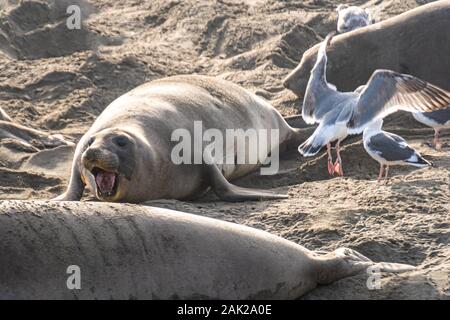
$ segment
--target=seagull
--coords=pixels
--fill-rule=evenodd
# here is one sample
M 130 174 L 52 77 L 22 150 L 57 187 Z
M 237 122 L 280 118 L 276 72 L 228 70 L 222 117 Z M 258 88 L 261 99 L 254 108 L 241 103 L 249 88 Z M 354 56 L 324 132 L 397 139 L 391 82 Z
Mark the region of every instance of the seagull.
M 369 12 L 366 8 L 365 10 L 357 6 L 349 6 L 344 4 L 340 4 L 336 9 L 337 13 L 338 11 L 337 30 L 339 33 L 343 33 L 347 32 L 363 27 L 370 25 L 372 20 Z
M 381 120 L 377 120 L 365 128 L 363 132 L 363 145 L 368 154 L 380 164 L 380 170 L 378 178 L 379 183 L 381 180 L 386 166 L 385 181 L 388 179 L 389 165 L 410 165 L 420 167 L 432 166 L 432 163 L 423 158 L 416 150 L 409 146 L 403 138 L 397 135 L 381 130 L 383 121 Z
M 445 109 L 431 112 L 423 113 L 412 113 L 413 117 L 419 122 L 423 124 L 433 128 L 435 132 L 434 138 L 431 145 L 438 150 L 442 147 L 439 140 L 439 136 L 440 130 L 446 128 L 450 128 L 450 105 Z
M 399 73 L 389 70 L 379 69 L 374 71 L 367 84 L 359 87 L 354 92 L 338 92 L 335 86 L 326 81 L 326 67 L 327 61 L 326 48 L 330 44 L 333 34 L 329 34 L 319 48 L 317 59 L 310 76 L 304 97 L 302 112 L 302 118 L 308 124 L 319 124 L 316 130 L 298 149 L 301 154 L 307 157 L 316 155 L 323 147 L 327 146 L 328 160 L 328 171 L 330 175 L 336 173 L 343 176 L 342 160 L 340 153 L 340 143 L 350 134 L 359 134 L 372 122 L 400 110 L 411 112 L 429 112 L 444 108 L 450 105 L 450 96 L 449 92 L 413 76 Z M 336 141 L 336 163 L 332 163 L 331 146 L 332 141 Z
M 338 13 L 337 30 L 339 33 L 343 33 L 351 31 L 371 24 L 371 20 L 370 13 L 367 9 L 363 10 L 362 8 L 355 6 L 351 6 L 340 4 L 336 10 Z M 450 128 L 450 105 L 448 108 L 427 113 L 412 113 L 413 117 L 419 122 L 434 129 L 435 133 L 434 138 L 431 145 L 438 150 L 442 147 L 439 142 L 439 131 L 444 128 Z

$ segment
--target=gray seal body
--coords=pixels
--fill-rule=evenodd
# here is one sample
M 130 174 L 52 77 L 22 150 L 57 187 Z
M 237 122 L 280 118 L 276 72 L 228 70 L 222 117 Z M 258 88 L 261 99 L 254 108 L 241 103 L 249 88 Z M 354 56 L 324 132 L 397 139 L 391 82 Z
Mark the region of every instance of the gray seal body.
M 260 167 L 262 162 L 230 163 L 223 159 L 222 163 L 208 163 L 202 159 L 202 163 L 180 164 L 173 163 L 172 153 L 178 142 L 172 141 L 174 131 L 182 129 L 192 137 L 192 157 L 197 152 L 203 153 L 207 144 L 201 141 L 200 150 L 195 151 L 195 123 L 201 123 L 203 132 L 211 128 L 225 137 L 227 129 L 238 130 L 238 135 L 245 135 L 247 130 L 277 130 L 279 139 L 273 142 L 267 133 L 267 148 L 268 156 L 273 150 L 286 149 L 289 145 L 297 147 L 306 136 L 301 130 L 290 127 L 277 110 L 261 98 L 238 86 L 227 81 L 205 76 L 178 76 L 158 80 L 142 85 L 113 101 L 102 113 L 78 143 L 74 157 L 71 177 L 67 191 L 56 200 L 80 200 L 85 184 L 91 189 L 98 199 L 117 202 L 138 202 L 162 198 L 187 199 L 202 195 L 210 186 L 222 200 L 233 201 L 282 198 L 286 197 L 267 191 L 246 189 L 232 185 L 228 181 L 242 176 Z M 231 160 L 236 157 L 238 151 L 248 156 L 253 152 L 251 147 L 243 149 L 235 148 L 231 153 Z M 228 140 L 224 144 L 224 155 L 230 156 L 226 149 Z
M 324 255 L 317 254 L 299 245 L 268 233 L 240 225 L 171 210 L 126 204 L 81 202 L 1 201 L 0 209 L 0 299 L 291 299 L 296 298 L 316 287 L 362 271 L 375 263 L 353 250 L 342 248 Z M 380 270 L 411 270 L 410 266 L 380 263 Z

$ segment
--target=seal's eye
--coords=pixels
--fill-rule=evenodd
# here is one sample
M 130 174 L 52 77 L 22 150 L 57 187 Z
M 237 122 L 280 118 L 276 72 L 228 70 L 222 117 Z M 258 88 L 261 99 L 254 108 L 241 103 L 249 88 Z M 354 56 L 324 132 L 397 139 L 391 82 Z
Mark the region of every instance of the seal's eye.
M 113 140 L 118 146 L 122 147 L 126 146 L 126 145 L 128 141 L 128 139 L 124 136 L 118 136 L 113 139 Z
M 95 139 L 94 137 L 90 137 L 87 143 L 89 145 L 87 146 L 91 146 Z

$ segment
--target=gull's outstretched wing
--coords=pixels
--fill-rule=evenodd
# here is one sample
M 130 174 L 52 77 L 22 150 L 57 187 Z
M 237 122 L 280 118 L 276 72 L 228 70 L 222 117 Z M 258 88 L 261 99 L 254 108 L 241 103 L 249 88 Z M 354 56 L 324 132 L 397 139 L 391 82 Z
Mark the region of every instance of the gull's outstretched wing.
M 322 116 L 329 111 L 330 108 L 327 109 L 328 103 L 321 103 L 325 98 L 334 93 L 336 93 L 336 87 L 333 85 L 328 83 L 326 79 L 326 72 L 327 58 L 326 49 L 334 35 L 334 33 L 329 33 L 320 46 L 318 51 L 316 63 L 311 71 L 310 79 L 309 79 L 304 98 L 302 109 L 302 119 L 308 124 L 312 124 L 320 122 Z
M 376 119 L 380 119 L 396 111 L 401 110 L 412 112 L 428 112 L 445 108 L 450 105 L 450 93 L 447 91 L 411 75 L 402 74 L 388 70 L 376 70 L 369 80 L 366 87 L 360 93 L 359 100 L 354 108 L 352 116 L 348 123 L 349 133 L 354 134 L 361 133 L 368 124 Z

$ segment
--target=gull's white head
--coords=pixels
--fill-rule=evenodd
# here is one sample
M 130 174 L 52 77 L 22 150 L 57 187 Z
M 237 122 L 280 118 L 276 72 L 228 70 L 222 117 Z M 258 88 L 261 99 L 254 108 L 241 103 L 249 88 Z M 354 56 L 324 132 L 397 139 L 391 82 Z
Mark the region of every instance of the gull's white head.
M 356 6 L 349 6 L 344 4 L 340 4 L 336 10 L 338 13 L 337 30 L 339 33 L 343 33 L 347 32 L 363 27 L 367 26 L 371 24 L 371 17 L 369 11 Z
M 364 129 L 363 134 L 363 138 L 367 139 L 368 138 L 372 136 L 381 132 L 383 124 L 383 120 L 381 119 L 376 119 L 368 124 L 366 128 Z

